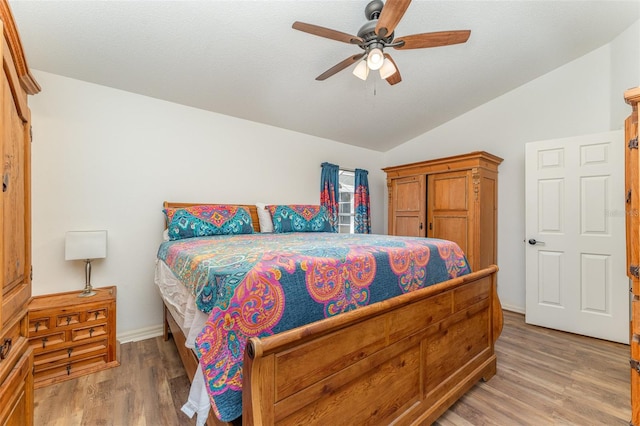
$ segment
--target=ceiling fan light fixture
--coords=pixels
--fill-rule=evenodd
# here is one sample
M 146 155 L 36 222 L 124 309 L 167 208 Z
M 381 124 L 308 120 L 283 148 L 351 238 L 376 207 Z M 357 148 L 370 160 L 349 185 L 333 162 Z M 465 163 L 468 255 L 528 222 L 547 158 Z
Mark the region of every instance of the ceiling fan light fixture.
M 367 58 L 367 64 L 370 70 L 377 70 L 381 68 L 383 64 L 384 58 L 383 51 L 379 48 L 374 48 L 369 51 Z
M 367 61 L 365 60 L 361 60 L 354 69 L 353 72 L 354 75 L 362 80 L 366 80 L 368 76 L 369 72 L 369 68 L 367 65 Z
M 396 73 L 397 70 L 393 62 L 387 58 L 385 58 L 381 67 L 379 71 L 381 79 L 386 79 Z

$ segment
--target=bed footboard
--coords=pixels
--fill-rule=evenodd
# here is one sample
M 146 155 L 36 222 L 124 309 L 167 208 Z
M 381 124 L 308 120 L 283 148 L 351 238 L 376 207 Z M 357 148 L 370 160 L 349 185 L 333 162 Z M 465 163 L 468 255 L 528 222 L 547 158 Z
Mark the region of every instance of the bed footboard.
M 243 379 L 243 425 L 358 424 L 428 424 L 433 422 L 480 379 L 488 380 L 497 372 L 494 344 L 502 330 L 502 313 L 496 290 L 497 266 L 492 266 L 484 270 L 269 337 L 250 339 L 245 352 Z

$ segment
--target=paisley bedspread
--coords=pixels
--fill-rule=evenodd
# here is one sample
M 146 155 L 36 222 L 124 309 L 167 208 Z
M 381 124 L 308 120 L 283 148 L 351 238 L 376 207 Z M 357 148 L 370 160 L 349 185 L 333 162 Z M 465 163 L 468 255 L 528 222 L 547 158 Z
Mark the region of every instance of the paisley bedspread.
M 211 315 L 196 341 L 196 349 L 204 375 L 213 409 L 220 420 L 229 421 L 241 416 L 242 366 L 244 348 L 248 337 L 271 335 L 469 273 L 470 269 L 462 250 L 454 243 L 443 240 L 379 235 L 320 233 L 287 233 L 283 234 L 254 234 L 214 236 L 164 242 L 160 247 L 158 255 L 195 296 L 199 309 Z

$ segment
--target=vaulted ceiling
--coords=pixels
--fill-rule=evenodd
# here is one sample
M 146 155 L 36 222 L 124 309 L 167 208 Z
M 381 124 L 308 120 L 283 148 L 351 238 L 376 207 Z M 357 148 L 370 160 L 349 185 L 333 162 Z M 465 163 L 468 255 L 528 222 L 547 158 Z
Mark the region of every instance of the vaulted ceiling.
M 374 72 L 365 82 L 352 76 L 352 66 L 321 82 L 314 78 L 346 58 L 362 51 L 358 47 L 291 29 L 293 21 L 307 22 L 355 35 L 366 20 L 364 11 L 367 1 L 288 0 L 270 1 L 88 1 L 12 0 L 11 5 L 31 68 L 274 126 L 379 151 L 391 149 L 525 83 L 606 44 L 640 18 L 640 1 L 413 1 L 395 31 L 396 36 L 448 30 L 472 30 L 466 44 L 415 50 L 389 50 L 400 70 L 403 81 L 391 87 Z

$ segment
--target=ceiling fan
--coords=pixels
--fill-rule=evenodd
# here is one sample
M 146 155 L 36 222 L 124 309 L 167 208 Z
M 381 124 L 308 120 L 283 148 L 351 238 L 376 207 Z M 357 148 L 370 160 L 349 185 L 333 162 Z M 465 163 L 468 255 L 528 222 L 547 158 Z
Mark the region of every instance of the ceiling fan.
M 402 79 L 395 63 L 389 54 L 384 52 L 384 48 L 392 47 L 397 50 L 427 48 L 457 44 L 466 42 L 470 35 L 471 30 L 446 31 L 416 34 L 395 38 L 394 30 L 409 6 L 412 0 L 387 0 L 385 4 L 380 0 L 374 0 L 369 2 L 365 8 L 365 16 L 368 21 L 361 27 L 356 36 L 316 25 L 295 21 L 292 26 L 294 29 L 327 38 L 359 46 L 364 52 L 351 56 L 319 75 L 316 79 L 322 81 L 355 63 L 360 61 L 352 73 L 365 81 L 370 70 L 379 70 L 381 77 L 391 85 L 398 84 Z

